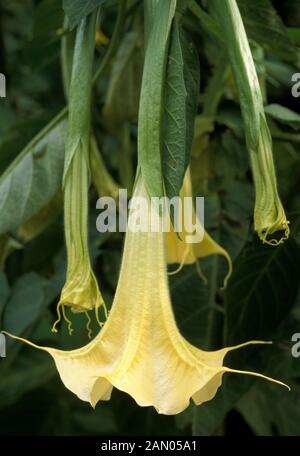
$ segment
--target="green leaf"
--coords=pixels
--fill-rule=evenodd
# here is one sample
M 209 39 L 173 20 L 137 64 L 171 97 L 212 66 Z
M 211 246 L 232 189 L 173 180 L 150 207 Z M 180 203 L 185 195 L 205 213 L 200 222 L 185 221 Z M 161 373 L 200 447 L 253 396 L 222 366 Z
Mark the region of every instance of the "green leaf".
M 166 193 L 169 198 L 179 195 L 185 172 L 190 160 L 192 144 L 193 143 L 195 119 L 198 103 L 200 80 L 200 75 L 198 55 L 192 43 L 181 29 L 177 19 L 173 23 L 166 76 L 163 140 L 163 151 L 162 155 L 163 173 Z
M 160 0 L 156 7 L 154 22 L 151 30 L 146 50 L 141 93 L 139 113 L 139 127 L 138 142 L 139 160 L 146 187 L 151 197 L 159 197 L 163 196 L 163 184 L 161 158 L 162 138 L 161 139 L 162 127 L 162 118 L 164 102 L 164 93 L 165 73 L 170 31 L 176 8 L 176 0 Z
M 182 271 L 175 275 L 171 275 L 169 279 L 172 302 L 177 322 L 181 332 L 191 343 L 199 347 L 203 348 L 205 342 L 207 319 L 209 311 L 209 288 L 199 276 L 195 264 L 189 266 L 185 266 Z M 174 265 L 169 268 L 171 272 Z M 186 299 L 187 294 L 190 297 Z
M 198 53 L 195 45 L 188 33 L 182 28 L 180 30 L 180 39 L 183 57 L 183 68 L 185 85 L 187 94 L 186 103 L 186 139 L 185 162 L 185 169 L 186 169 L 190 161 L 194 136 L 195 124 L 195 120 L 198 108 L 199 101 L 200 79 L 200 63 Z
M 0 271 L 4 270 L 6 260 L 14 251 L 22 248 L 23 247 L 21 243 L 19 242 L 13 237 L 7 234 L 4 234 L 0 236 Z
M 50 124 L 36 137 L 31 142 L 12 163 L 0 179 L 0 209 L 1 213 L 0 226 L 0 235 L 17 228 L 27 221 L 35 214 L 49 203 L 56 194 L 61 185 L 64 161 L 64 155 L 66 122 L 63 120 L 53 126 Z
M 63 204 L 62 192 L 58 190 L 58 192 L 51 201 L 38 212 L 31 217 L 26 223 L 21 226 L 18 233 L 21 238 L 23 242 L 28 242 L 40 235 L 43 231 L 55 221 L 60 213 L 62 212 Z
M 186 417 L 192 426 L 192 434 L 196 436 L 210 436 L 217 432 L 222 423 L 227 413 L 232 409 L 234 405 L 250 386 L 251 385 L 246 386 L 244 381 L 241 381 L 241 377 L 237 377 L 233 376 L 225 376 L 221 387 L 212 401 L 205 403 L 198 407 L 194 404 L 190 406 L 189 410 L 182 415 L 181 419 L 184 419 L 184 414 L 188 414 L 190 416 Z
M 19 335 L 35 321 L 42 312 L 45 298 L 45 281 L 42 277 L 35 273 L 29 273 L 20 277 L 12 287 L 10 296 L 5 307 L 3 321 L 4 319 L 3 325 L 6 330 L 16 335 Z
M 225 328 L 226 344 L 231 345 L 254 339 L 268 340 L 273 338 L 280 324 L 288 314 L 296 298 L 299 284 L 300 264 L 299 250 L 294 240 L 290 240 L 275 248 L 261 244 L 256 238 L 240 255 L 234 265 L 234 272 L 227 289 L 226 296 L 226 309 Z
M 122 124 L 127 121 L 136 120 L 138 116 L 138 110 L 140 94 L 140 89 L 142 77 L 142 65 L 143 59 L 141 45 L 140 46 L 141 39 L 140 34 L 136 31 L 131 31 L 126 34 L 120 46 L 115 58 L 113 66 L 103 110 L 104 119 L 106 124 L 110 130 L 119 129 Z
M 294 63 L 297 58 L 296 49 L 291 40 L 288 34 L 288 32 L 282 20 L 273 6 L 270 0 L 251 0 L 251 3 L 247 0 L 238 0 L 237 2 L 243 18 L 248 36 L 251 39 L 255 41 L 269 52 L 281 58 L 282 60 L 289 61 Z
M 38 5 L 35 10 L 34 15 L 34 39 L 39 40 L 41 46 L 46 46 L 60 38 L 57 32 L 57 28 L 62 27 L 63 17 L 63 12 L 61 8 L 61 0 L 42 0 Z M 44 21 L 45 17 L 47 17 L 47 21 Z
M 290 348 L 286 346 L 285 350 L 282 350 L 280 357 L 276 356 L 272 356 L 271 363 L 274 368 L 271 375 L 284 381 L 291 387 L 291 391 L 284 390 L 271 383 L 256 383 L 250 390 L 237 404 L 237 409 L 258 436 L 272 436 L 276 435 L 285 436 L 300 436 L 300 424 L 298 419 L 300 402 L 300 366 L 299 359 L 291 356 Z M 292 320 L 292 324 L 290 328 L 286 328 L 289 343 L 290 336 L 298 325 L 298 321 Z M 281 343 L 284 347 L 284 342 Z
M 166 192 L 166 195 L 170 198 L 178 196 L 181 188 L 185 172 L 187 159 L 186 158 L 186 145 L 187 141 L 186 136 L 186 127 L 187 123 L 186 114 L 187 89 L 185 85 L 184 72 L 184 65 L 182 48 L 180 40 L 180 35 L 178 22 L 176 19 L 173 24 L 166 74 L 166 80 L 164 112 L 163 143 L 162 163 L 163 167 L 163 174 Z
M 9 296 L 10 290 L 6 275 L 4 274 L 6 273 L 1 272 L 0 275 L 0 323 L 2 322 L 2 314 L 6 303 Z M 0 324 L 0 326 L 2 326 L 2 324 Z
M 6 370 L 0 378 L 0 408 L 2 409 L 14 404 L 25 394 L 35 389 L 44 384 L 57 374 L 52 361 L 45 354 L 38 351 L 30 349 L 26 353 L 19 356 L 11 369 Z M 7 355 L 9 358 L 9 350 Z
M 34 11 L 33 22 L 34 20 L 33 35 L 33 39 L 29 41 L 25 48 L 25 53 L 27 60 L 35 70 L 44 64 L 52 61 L 59 53 L 59 43 L 63 25 L 63 11 L 61 5 L 61 0 L 42 0 L 36 7 Z
M 106 0 L 63 0 L 63 8 L 69 20 L 69 26 L 71 30 L 80 23 L 82 19 L 83 19 L 97 8 L 103 4 Z
M 188 0 L 188 6 L 192 13 L 199 19 L 201 23 L 207 31 L 218 37 L 222 39 L 222 32 L 217 22 L 207 13 L 197 4 L 195 0 Z
M 267 114 L 276 120 L 289 125 L 295 129 L 298 129 L 300 126 L 300 115 L 297 113 L 283 106 L 274 103 L 269 105 L 265 106 L 265 110 L 266 114 Z
M 6 128 L 4 132 L 1 132 L 0 145 L 0 175 L 2 174 L 19 153 L 27 144 L 45 125 L 51 118 L 53 116 L 46 114 L 35 116 L 27 120 L 23 120 L 13 124 L 13 126 Z
M 105 404 L 104 406 L 96 408 L 93 412 L 89 411 L 79 411 L 72 414 L 71 418 L 76 426 L 80 428 L 81 434 L 79 435 L 84 435 L 83 433 L 90 435 L 92 434 L 96 436 L 101 435 L 110 435 L 117 434 L 118 432 L 117 420 L 110 404 Z

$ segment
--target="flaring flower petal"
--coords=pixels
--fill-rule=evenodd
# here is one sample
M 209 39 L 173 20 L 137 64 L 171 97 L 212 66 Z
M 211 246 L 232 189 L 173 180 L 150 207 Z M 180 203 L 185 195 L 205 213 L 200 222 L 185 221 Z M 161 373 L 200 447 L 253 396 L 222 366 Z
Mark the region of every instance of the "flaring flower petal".
M 212 352 L 202 351 L 185 340 L 178 330 L 172 309 L 169 293 L 163 232 L 127 232 L 121 270 L 117 289 L 111 312 L 103 328 L 95 339 L 82 348 L 71 351 L 63 351 L 47 347 L 39 347 L 27 341 L 26 342 L 49 353 L 53 357 L 62 380 L 66 387 L 83 400 L 91 403 L 94 408 L 99 400 L 109 400 L 113 386 L 131 395 L 140 406 L 153 406 L 160 413 L 169 415 L 179 413 L 188 407 L 191 397 L 197 405 L 211 400 L 221 384 L 224 373 L 229 372 L 259 376 L 280 384 L 283 383 L 253 372 L 236 371 L 223 366 L 224 357 L 228 352 L 247 345 L 266 342 L 254 341 Z M 135 195 L 142 196 L 149 201 L 142 179 L 138 179 Z

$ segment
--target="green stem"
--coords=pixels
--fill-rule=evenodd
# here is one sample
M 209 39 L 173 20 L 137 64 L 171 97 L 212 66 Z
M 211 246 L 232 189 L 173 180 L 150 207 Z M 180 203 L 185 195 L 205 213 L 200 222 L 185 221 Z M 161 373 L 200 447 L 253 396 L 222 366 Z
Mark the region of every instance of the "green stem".
M 221 40 L 223 40 L 222 34 L 220 28 L 215 20 L 198 5 L 195 0 L 188 0 L 188 7 L 193 14 L 199 19 L 205 28 L 215 36 Z
M 149 38 L 155 15 L 156 8 L 159 1 L 160 0 L 145 0 L 144 3 L 144 25 L 145 33 L 144 31 L 145 39 L 145 49 L 147 46 L 148 38 Z
M 110 60 L 116 52 L 123 30 L 126 17 L 127 0 L 120 0 L 119 5 L 118 13 L 115 28 L 111 40 L 109 48 L 106 53 L 99 67 L 95 73 L 92 80 L 93 84 L 95 84 L 106 68 Z
M 74 44 L 74 33 L 67 30 L 68 26 L 68 20 L 66 15 L 64 22 L 64 29 L 67 31 L 63 35 L 61 39 L 61 58 L 62 76 L 64 92 L 67 101 L 69 97 L 69 89 L 72 73 L 73 54 Z
M 299 134 L 287 133 L 281 132 L 283 133 L 276 132 L 272 134 L 273 139 L 281 140 L 285 141 L 289 141 L 293 142 L 300 143 L 300 136 Z
M 224 92 L 225 85 L 225 81 L 228 71 L 228 66 L 227 59 L 222 56 L 215 69 L 212 77 L 208 85 L 205 95 L 203 106 L 203 115 L 206 117 L 213 117 L 216 115 L 218 107 Z
M 67 115 L 68 111 L 68 107 L 66 106 L 38 133 L 34 138 L 33 138 L 23 150 L 15 159 L 1 176 L 0 179 L 0 184 L 18 164 L 39 142 Z
M 91 88 L 92 71 L 94 56 L 94 47 L 97 13 L 94 12 L 91 16 L 81 21 L 77 29 L 73 58 L 72 75 L 69 93 L 70 94 L 68 128 L 68 138 L 66 148 L 64 179 L 65 223 L 65 229 L 68 257 L 68 267 L 71 262 L 69 256 L 74 253 L 74 247 L 78 248 L 75 253 L 77 258 L 83 257 L 87 261 L 88 250 L 87 239 L 88 201 L 89 175 L 89 156 L 88 158 L 90 130 Z

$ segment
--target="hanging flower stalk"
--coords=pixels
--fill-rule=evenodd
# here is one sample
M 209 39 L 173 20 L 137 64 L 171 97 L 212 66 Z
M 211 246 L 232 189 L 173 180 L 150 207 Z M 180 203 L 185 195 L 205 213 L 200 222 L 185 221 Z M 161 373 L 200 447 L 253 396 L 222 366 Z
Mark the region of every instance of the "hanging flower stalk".
M 177 327 L 171 305 L 167 275 L 163 227 L 163 218 L 152 204 L 145 188 L 143 180 L 139 178 L 136 185 L 134 196 L 143 199 L 147 205 L 142 215 L 146 216 L 147 228 L 146 232 L 132 230 L 127 232 L 119 280 L 111 312 L 103 328 L 95 339 L 87 345 L 77 350 L 63 351 L 46 347 L 40 347 L 25 340 L 19 339 L 33 346 L 47 352 L 52 356 L 64 384 L 82 400 L 90 402 L 93 407 L 101 400 L 108 400 L 114 387 L 131 395 L 140 406 L 153 406 L 160 414 L 176 414 L 188 407 L 191 397 L 197 405 L 210 400 L 214 397 L 222 382 L 222 378 L 225 373 L 238 373 L 258 376 L 283 385 L 282 383 L 254 372 L 240 371 L 223 366 L 224 357 L 228 352 L 247 345 L 266 342 L 253 341 L 211 352 L 203 351 L 187 342 L 180 333 Z M 134 207 L 129 215 L 129 227 L 137 220 Z M 151 222 L 160 227 L 159 231 L 151 232 Z
M 263 99 L 251 51 L 242 19 L 237 5 L 236 0 L 212 0 L 209 4 L 218 20 L 222 30 L 225 45 L 227 49 L 239 94 L 247 145 L 249 151 L 256 193 L 254 216 L 255 229 L 263 242 L 276 246 L 289 237 L 289 225 L 281 202 L 278 194 L 276 176 L 272 150 L 272 140 L 264 112 Z M 280 239 L 271 236 L 278 231 L 284 232 Z
M 65 312 L 65 306 L 70 306 L 73 312 L 85 312 L 89 321 L 88 311 L 95 309 L 98 321 L 98 309 L 102 306 L 106 314 L 105 306 L 95 277 L 91 266 L 88 245 L 88 235 L 87 231 L 88 219 L 89 162 L 90 121 L 92 72 L 95 36 L 97 14 L 93 13 L 79 25 L 76 36 L 73 59 L 72 72 L 69 94 L 69 122 L 63 182 L 64 196 L 64 209 L 65 235 L 67 251 L 67 269 L 66 282 L 63 288 L 58 306 L 58 319 L 52 328 L 56 333 L 56 327 L 62 316 L 68 321 L 70 334 L 72 332 L 71 323 L 68 319 Z
M 193 215 L 192 213 L 193 224 L 196 232 L 203 235 L 203 237 L 201 241 L 197 243 L 190 243 L 185 239 L 192 233 L 187 233 L 184 224 L 184 211 L 182 214 L 182 221 L 181 225 L 182 229 L 179 234 L 175 232 L 173 226 L 171 226 L 171 231 L 166 233 L 167 251 L 167 262 L 170 264 L 177 264 L 180 266 L 174 271 L 169 273 L 170 275 L 179 272 L 184 265 L 196 264 L 197 270 L 200 276 L 206 281 L 201 270 L 198 259 L 201 258 L 216 254 L 224 256 L 228 263 L 228 272 L 224 280 L 224 286 L 226 286 L 232 272 L 232 262 L 228 252 L 217 243 L 213 239 L 202 226 L 193 207 Z M 180 193 L 180 197 L 183 203 L 185 197 L 192 198 L 192 186 L 190 173 L 190 169 L 188 167 L 184 180 L 182 188 Z M 182 204 L 183 209 L 186 207 Z

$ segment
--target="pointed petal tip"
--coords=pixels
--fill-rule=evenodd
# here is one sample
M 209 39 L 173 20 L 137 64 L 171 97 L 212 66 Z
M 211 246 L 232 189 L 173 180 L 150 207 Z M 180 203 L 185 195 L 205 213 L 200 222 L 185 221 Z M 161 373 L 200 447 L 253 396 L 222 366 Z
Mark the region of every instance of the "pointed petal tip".
M 285 383 L 281 381 L 265 375 L 252 371 L 246 371 L 233 369 L 224 367 L 224 369 L 223 367 L 224 372 L 241 374 L 246 375 L 250 375 L 256 377 L 261 378 L 270 382 L 277 384 L 286 388 L 290 391 L 291 391 L 291 388 Z
M 271 345 L 275 342 L 271 341 L 267 341 L 257 340 L 253 340 L 255 341 L 250 341 L 254 344 L 259 344 L 263 345 L 261 344 L 267 345 Z
M 56 350 L 48 347 L 40 346 L 24 338 L 14 335 L 7 331 L 2 331 L 2 333 L 13 339 L 24 343 L 32 347 L 49 353 L 50 354 Z
M 98 403 L 91 400 L 89 402 L 91 406 L 93 409 L 94 411 L 95 409 L 97 404 Z

